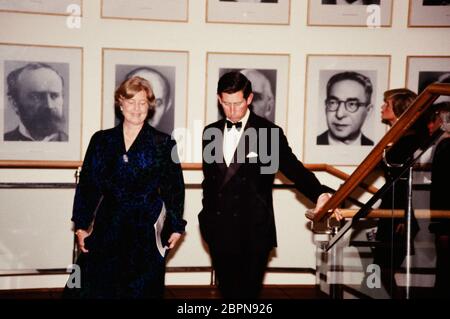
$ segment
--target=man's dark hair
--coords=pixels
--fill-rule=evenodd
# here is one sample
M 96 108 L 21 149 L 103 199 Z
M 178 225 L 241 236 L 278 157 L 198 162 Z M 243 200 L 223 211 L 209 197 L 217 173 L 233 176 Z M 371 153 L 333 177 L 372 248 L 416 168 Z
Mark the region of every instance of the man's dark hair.
M 13 101 L 17 101 L 19 94 L 18 78 L 23 71 L 30 71 L 39 69 L 44 68 L 49 69 L 53 71 L 60 77 L 62 82 L 62 86 L 64 87 L 64 79 L 59 72 L 49 65 L 45 63 L 37 62 L 32 62 L 34 63 L 29 63 L 24 66 L 13 71 L 8 74 L 7 79 L 7 96 L 13 100 Z
M 351 71 L 347 72 L 341 72 L 334 75 L 330 78 L 327 84 L 326 92 L 327 94 L 327 99 L 330 95 L 330 92 L 335 83 L 346 80 L 352 80 L 357 82 L 361 84 L 364 88 L 366 96 L 366 103 L 371 103 L 371 98 L 373 91 L 373 87 L 370 79 L 367 77 L 359 73 Z
M 242 90 L 244 98 L 247 99 L 252 92 L 252 87 L 251 83 L 246 76 L 241 73 L 237 71 L 233 71 L 223 74 L 218 82 L 217 93 L 219 96 L 223 93 L 232 94 L 238 92 Z

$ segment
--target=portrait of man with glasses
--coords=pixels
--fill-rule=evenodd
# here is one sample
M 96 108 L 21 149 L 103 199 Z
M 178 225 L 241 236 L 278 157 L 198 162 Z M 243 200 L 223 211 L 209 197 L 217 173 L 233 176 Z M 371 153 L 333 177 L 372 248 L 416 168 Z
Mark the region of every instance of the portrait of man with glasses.
M 326 98 L 324 102 L 326 119 L 328 130 L 317 136 L 316 145 L 374 145 L 373 141 L 362 133 L 362 128 L 368 115 L 371 111 L 373 106 L 371 102 L 373 87 L 371 79 L 361 73 L 350 71 L 335 73 L 328 81 L 326 87 Z

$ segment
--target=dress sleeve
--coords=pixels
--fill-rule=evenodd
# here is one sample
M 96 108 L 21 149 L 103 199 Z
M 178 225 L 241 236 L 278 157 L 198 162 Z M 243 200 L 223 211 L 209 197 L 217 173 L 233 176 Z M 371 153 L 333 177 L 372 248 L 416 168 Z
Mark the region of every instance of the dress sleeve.
M 78 185 L 77 186 L 74 201 L 72 219 L 75 225 L 75 229 L 88 229 L 93 220 L 95 211 L 101 198 L 101 193 L 97 176 L 100 169 L 101 161 L 99 149 L 99 142 L 101 135 L 99 131 L 92 136 L 89 144 L 83 163 Z
M 184 209 L 185 191 L 185 187 L 181 164 L 179 163 L 175 141 L 168 138 L 165 143 L 159 147 L 164 147 L 164 153 L 162 166 L 162 170 L 160 190 L 162 198 L 165 204 L 167 216 L 170 223 L 171 232 L 184 233 L 186 222 L 182 217 Z
M 321 184 L 315 175 L 302 164 L 293 153 L 281 128 L 278 128 L 279 132 L 279 143 L 280 171 L 289 179 L 294 183 L 296 189 L 298 190 L 315 204 L 320 194 L 328 191 L 326 187 Z

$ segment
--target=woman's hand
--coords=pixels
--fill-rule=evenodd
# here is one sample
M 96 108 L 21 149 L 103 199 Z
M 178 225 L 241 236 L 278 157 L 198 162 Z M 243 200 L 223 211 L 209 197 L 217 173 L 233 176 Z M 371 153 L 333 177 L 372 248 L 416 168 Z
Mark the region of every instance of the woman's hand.
M 175 233 L 177 232 L 173 233 L 172 233 L 169 239 L 168 238 L 169 249 L 173 249 L 176 245 L 178 241 L 181 237 L 182 235 L 179 233 Z
M 85 239 L 90 236 L 90 233 L 88 231 L 81 229 L 77 229 L 79 230 L 76 230 L 75 234 L 77 238 L 77 244 L 79 248 L 83 253 L 87 253 L 88 251 L 85 247 Z

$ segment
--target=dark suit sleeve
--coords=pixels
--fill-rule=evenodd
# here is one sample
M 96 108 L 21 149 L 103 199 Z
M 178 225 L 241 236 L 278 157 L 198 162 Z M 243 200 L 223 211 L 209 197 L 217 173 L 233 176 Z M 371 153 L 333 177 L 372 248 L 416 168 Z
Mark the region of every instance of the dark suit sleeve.
M 450 169 L 449 165 L 450 161 L 450 138 L 445 138 L 437 145 L 435 151 L 432 163 L 432 179 L 430 197 L 430 208 L 435 209 L 450 210 L 450 203 L 448 191 L 448 185 L 450 181 Z M 446 222 L 449 223 L 450 219 Z
M 94 217 L 94 213 L 101 198 L 101 192 L 96 175 L 102 164 L 103 166 L 99 150 L 101 136 L 101 132 L 97 132 L 92 136 L 84 159 L 82 169 L 80 175 L 79 182 L 76 188 L 73 210 L 72 219 L 75 225 L 75 229 L 88 229 Z
M 304 166 L 293 153 L 281 128 L 279 130 L 279 145 L 280 167 L 280 171 L 294 183 L 296 189 L 298 190 L 314 203 L 316 203 L 319 195 L 327 191 L 326 189 L 319 181 L 313 173 L 304 167 Z
M 202 194 L 203 192 L 202 201 L 202 205 L 204 209 L 206 205 L 206 199 L 208 187 L 209 178 L 208 169 L 208 165 L 205 160 L 204 149 L 205 151 L 205 146 L 207 142 L 203 139 L 202 142 L 202 167 L 203 177 L 204 177 L 201 185 L 202 187 Z M 204 131 L 203 134 L 204 136 Z
M 166 208 L 167 217 L 169 220 L 171 232 L 183 233 L 185 230 L 186 221 L 182 217 L 184 209 L 185 191 L 185 185 L 181 165 L 179 162 L 175 141 L 168 138 L 165 144 L 159 147 L 164 147 L 164 153 L 162 167 L 162 174 L 160 191 Z

